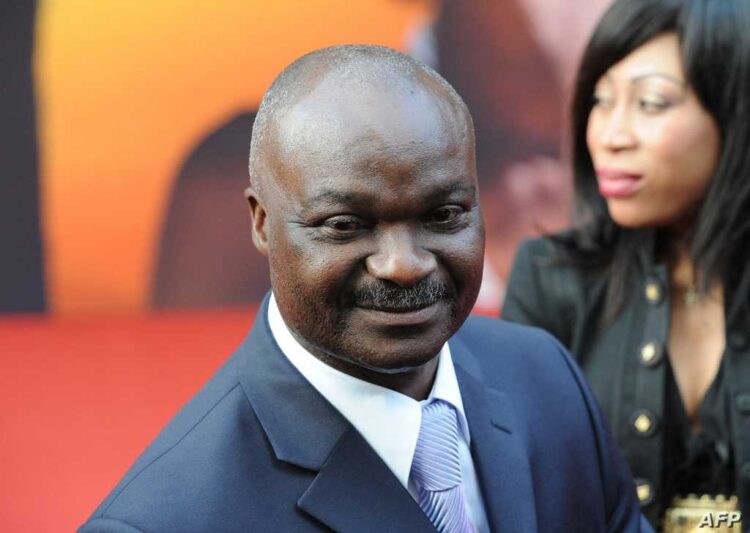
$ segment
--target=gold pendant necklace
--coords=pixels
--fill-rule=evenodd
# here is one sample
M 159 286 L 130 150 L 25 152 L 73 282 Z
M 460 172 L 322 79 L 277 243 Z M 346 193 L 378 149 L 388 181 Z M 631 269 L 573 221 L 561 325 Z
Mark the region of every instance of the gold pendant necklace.
M 696 288 L 695 284 L 691 284 L 686 287 L 683 294 L 683 299 L 684 303 L 688 306 L 693 306 L 699 302 L 700 295 Z

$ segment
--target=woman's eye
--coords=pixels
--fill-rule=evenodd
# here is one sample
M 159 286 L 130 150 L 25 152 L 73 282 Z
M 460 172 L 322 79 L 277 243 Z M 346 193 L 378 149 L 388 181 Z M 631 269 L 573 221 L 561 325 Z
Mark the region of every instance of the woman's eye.
M 668 102 L 662 99 L 650 98 L 642 98 L 638 100 L 638 105 L 640 109 L 648 113 L 657 113 L 664 110 L 669 106 Z
M 595 93 L 592 98 L 592 102 L 594 107 L 599 107 L 606 108 L 611 107 L 612 103 L 612 98 L 608 95 L 599 93 Z

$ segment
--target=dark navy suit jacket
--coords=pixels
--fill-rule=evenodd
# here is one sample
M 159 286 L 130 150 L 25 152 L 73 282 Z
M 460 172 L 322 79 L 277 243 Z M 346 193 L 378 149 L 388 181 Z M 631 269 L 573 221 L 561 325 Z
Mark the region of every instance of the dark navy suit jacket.
M 284 532 L 329 530 L 359 532 L 426 532 L 435 530 L 411 496 L 361 436 L 298 372 L 277 347 L 267 323 L 267 299 L 248 338 L 203 389 L 179 412 L 79 531 L 84 532 Z M 552 337 L 540 330 L 472 316 L 449 342 L 471 434 L 471 450 L 492 532 L 567 532 L 640 531 L 641 517 L 631 478 L 609 436 L 596 403 L 571 358 Z

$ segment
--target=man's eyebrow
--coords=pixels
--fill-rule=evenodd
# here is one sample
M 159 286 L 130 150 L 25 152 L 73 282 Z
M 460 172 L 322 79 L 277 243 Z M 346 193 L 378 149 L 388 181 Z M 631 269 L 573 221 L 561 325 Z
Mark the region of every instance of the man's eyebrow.
M 443 194 L 448 195 L 456 193 L 462 193 L 473 196 L 476 194 L 476 186 L 472 183 L 465 180 L 461 180 L 459 181 L 455 181 L 437 189 L 437 194 Z
M 310 205 L 323 204 L 349 205 L 367 203 L 371 202 L 371 195 L 353 192 L 348 192 L 332 189 L 323 189 L 316 194 L 306 202 Z M 476 193 L 476 185 L 462 180 L 431 188 L 426 192 L 426 196 L 431 197 L 444 196 L 459 193 L 474 196 Z
M 360 203 L 368 199 L 363 195 L 355 193 L 329 189 L 324 189 L 316 194 L 308 200 L 308 204 L 349 204 Z

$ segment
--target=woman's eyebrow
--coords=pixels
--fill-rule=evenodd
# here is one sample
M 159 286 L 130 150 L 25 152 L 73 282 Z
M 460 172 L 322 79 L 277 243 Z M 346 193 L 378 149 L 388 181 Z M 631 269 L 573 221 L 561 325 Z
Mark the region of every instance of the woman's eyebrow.
M 687 87 L 687 82 L 684 80 L 674 76 L 665 73 L 659 72 L 649 72 L 640 74 L 630 79 L 631 83 L 636 83 L 644 80 L 650 78 L 654 77 L 661 78 L 665 80 L 673 83 L 683 88 Z

